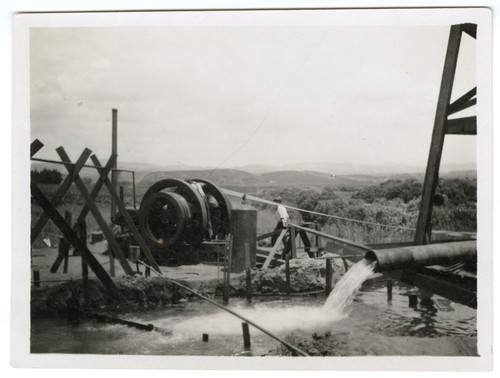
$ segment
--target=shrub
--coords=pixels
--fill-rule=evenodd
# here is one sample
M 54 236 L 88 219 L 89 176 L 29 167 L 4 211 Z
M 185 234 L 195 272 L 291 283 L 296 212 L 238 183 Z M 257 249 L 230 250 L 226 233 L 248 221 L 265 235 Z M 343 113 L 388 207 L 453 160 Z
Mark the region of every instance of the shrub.
M 40 171 L 36 170 L 36 169 L 31 171 L 31 182 L 38 184 L 58 184 L 63 180 L 62 174 L 58 171 L 54 169 L 47 169 L 45 168 Z

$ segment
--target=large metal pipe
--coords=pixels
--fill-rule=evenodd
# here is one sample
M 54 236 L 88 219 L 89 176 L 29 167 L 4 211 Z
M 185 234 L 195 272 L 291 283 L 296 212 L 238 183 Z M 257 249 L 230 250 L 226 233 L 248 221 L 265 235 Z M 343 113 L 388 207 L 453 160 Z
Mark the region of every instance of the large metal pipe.
M 469 261 L 477 258 L 477 244 L 475 239 L 470 241 L 464 241 L 444 243 L 432 244 L 370 251 L 365 254 L 365 258 L 373 261 L 377 261 L 377 271 L 385 271 L 429 266 L 455 263 L 461 261 Z

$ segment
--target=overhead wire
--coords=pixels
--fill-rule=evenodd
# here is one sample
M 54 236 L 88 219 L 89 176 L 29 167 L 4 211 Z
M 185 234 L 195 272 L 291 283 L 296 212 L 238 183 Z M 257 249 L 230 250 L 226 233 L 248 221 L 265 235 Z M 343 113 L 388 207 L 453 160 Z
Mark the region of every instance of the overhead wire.
M 318 212 L 304 209 L 288 205 L 280 204 L 288 209 L 311 214 L 314 215 L 336 219 L 362 224 L 375 226 L 387 228 L 391 228 L 404 230 L 409 231 L 415 231 L 415 228 L 382 224 L 374 222 L 364 221 L 328 214 Z M 246 199 L 253 201 L 258 202 L 269 205 L 275 206 L 279 205 L 272 201 L 264 199 L 250 195 L 233 191 L 228 189 L 222 188 L 222 191 L 231 196 L 238 197 L 246 196 Z
M 218 164 L 209 174 L 205 179 L 209 179 L 223 164 L 240 151 L 243 147 L 249 143 L 262 127 L 264 123 L 274 106 L 277 100 L 288 83 L 311 57 L 325 38 L 328 33 L 329 32 L 325 32 L 322 37 L 318 42 L 313 48 L 309 54 L 307 54 L 305 58 L 290 75 L 283 83 L 274 97 L 271 103 L 258 125 L 243 143 L 242 143 L 231 153 Z

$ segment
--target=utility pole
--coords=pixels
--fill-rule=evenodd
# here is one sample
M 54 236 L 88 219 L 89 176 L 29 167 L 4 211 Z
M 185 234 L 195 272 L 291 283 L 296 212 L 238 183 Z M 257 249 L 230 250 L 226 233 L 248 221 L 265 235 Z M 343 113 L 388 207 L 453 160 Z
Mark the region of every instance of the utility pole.
M 112 154 L 117 154 L 117 117 L 118 109 L 112 109 Z M 115 191 L 117 187 L 117 174 L 116 170 L 111 170 L 111 183 Z M 116 206 L 115 199 L 111 195 L 111 219 L 112 221 L 116 213 Z M 115 169 L 117 168 L 117 158 L 112 168 Z

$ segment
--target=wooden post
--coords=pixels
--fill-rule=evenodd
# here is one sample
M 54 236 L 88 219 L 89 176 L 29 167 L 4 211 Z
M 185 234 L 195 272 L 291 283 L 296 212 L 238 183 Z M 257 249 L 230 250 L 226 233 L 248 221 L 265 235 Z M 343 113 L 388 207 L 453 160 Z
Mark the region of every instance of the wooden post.
M 89 298 L 90 300 L 89 289 L 89 284 L 88 267 L 87 258 L 85 253 L 82 253 L 81 257 L 82 271 L 83 292 L 84 298 L 84 307 L 88 307 L 90 303 Z
M 63 267 L 63 273 L 66 274 L 68 273 L 69 255 L 70 243 L 67 242 L 66 239 L 62 238 L 60 240 L 60 244 L 63 243 L 65 244 L 63 251 L 64 262 Z
M 410 294 L 409 297 L 409 307 L 416 308 L 418 304 L 418 299 L 417 295 L 413 294 Z
M 34 270 L 33 272 L 33 276 L 34 286 L 36 287 L 40 287 L 40 271 L 38 270 Z
M 245 253 L 246 275 L 246 298 L 249 304 L 252 300 L 252 288 L 251 271 L 250 250 L 249 243 L 244 243 Z
M 285 256 L 285 265 L 286 283 L 286 294 L 290 296 L 291 290 L 290 273 L 289 256 L 287 253 Z
M 112 109 L 112 153 L 117 155 L 117 115 L 118 109 Z M 117 184 L 117 174 L 116 170 L 112 170 L 111 177 L 111 182 L 114 189 L 116 190 Z M 116 214 L 116 205 L 115 200 L 112 196 L 111 201 L 111 222 Z M 112 168 L 116 169 L 117 167 L 116 161 Z
M 332 258 L 327 258 L 326 261 L 325 285 L 325 290 L 326 296 L 329 296 L 333 288 L 333 263 Z
M 290 234 L 291 252 L 291 256 L 292 258 L 296 258 L 297 257 L 296 252 L 296 230 L 294 226 L 291 226 L 290 229 Z
M 249 329 L 249 324 L 245 322 L 242 323 L 243 336 L 244 344 L 244 348 L 247 349 L 247 350 L 251 348 L 251 343 Z
M 150 277 L 151 271 L 149 267 L 146 267 L 145 270 L 145 277 Z
M 59 242 L 58 251 L 58 255 L 52 266 L 50 270 L 51 273 L 56 273 L 59 268 L 60 264 L 64 261 L 65 265 L 64 271 L 62 272 L 67 273 L 67 257 L 69 253 L 70 245 L 66 239 L 65 238 L 61 238 Z
M 390 301 L 392 300 L 392 289 L 393 285 L 392 280 L 387 280 L 387 300 Z
M 204 342 L 208 342 L 209 340 L 209 335 L 205 333 L 202 334 L 202 339 Z
M 232 243 L 232 234 L 229 238 L 228 246 L 226 250 L 225 266 L 225 270 L 223 290 L 223 303 L 224 305 L 228 305 L 229 301 L 230 281 L 230 269 L 231 265 Z
M 89 291 L 88 264 L 86 256 L 85 251 L 77 248 L 74 250 L 79 252 L 77 254 L 81 256 L 82 272 L 83 293 L 84 297 L 84 305 L 86 308 L 89 304 L 89 298 L 90 300 Z M 77 236 L 82 244 L 86 246 L 87 240 L 86 224 L 85 220 L 80 218 L 76 223 Z

